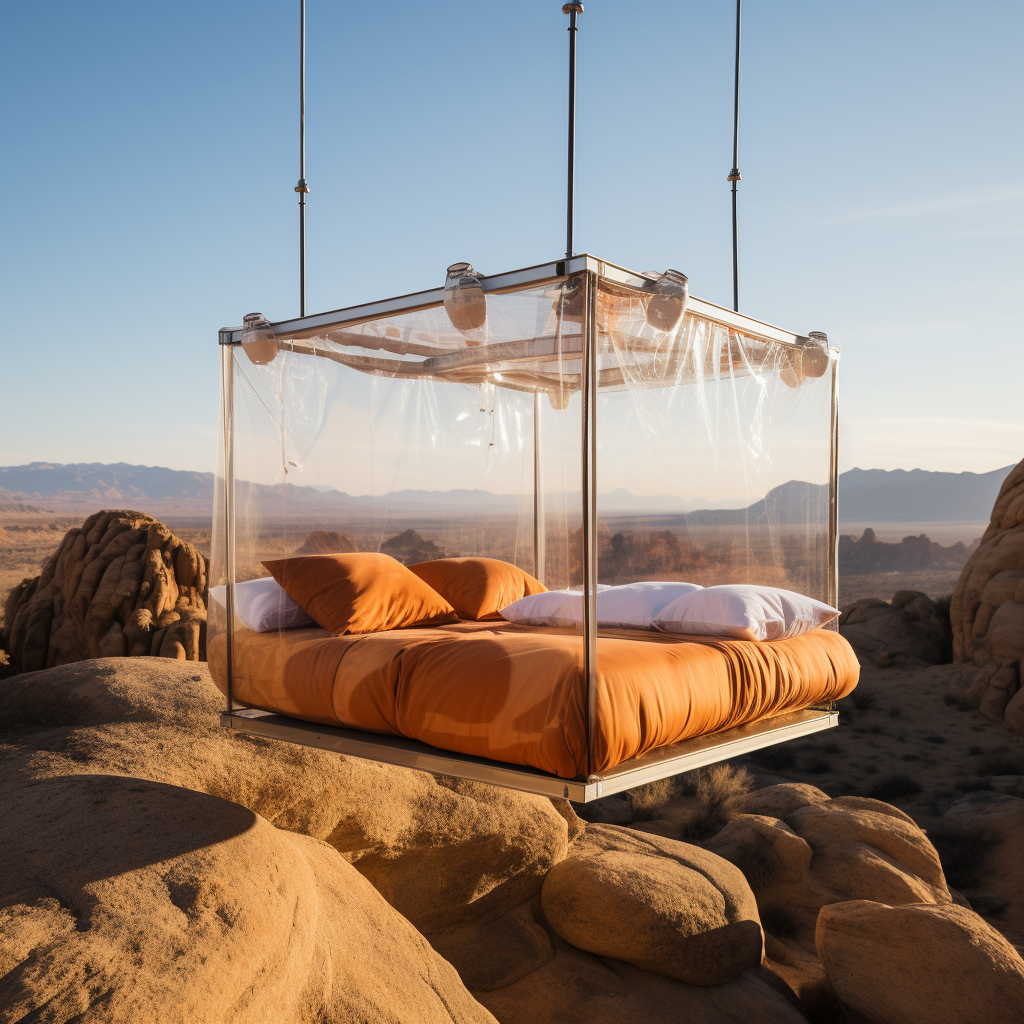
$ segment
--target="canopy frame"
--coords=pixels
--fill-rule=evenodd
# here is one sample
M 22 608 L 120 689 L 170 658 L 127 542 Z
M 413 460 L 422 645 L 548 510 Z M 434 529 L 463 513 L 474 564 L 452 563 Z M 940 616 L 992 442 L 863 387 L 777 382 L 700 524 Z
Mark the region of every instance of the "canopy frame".
M 223 454 L 225 470 L 226 611 L 228 623 L 226 650 L 227 706 L 219 721 L 225 728 L 433 773 L 484 782 L 525 792 L 585 802 L 839 725 L 833 701 L 658 749 L 597 773 L 589 761 L 597 726 L 597 394 L 604 381 L 598 368 L 597 290 L 600 279 L 645 291 L 653 291 L 653 280 L 588 254 L 481 278 L 484 293 L 509 292 L 580 276 L 584 284 L 584 306 L 579 383 L 582 398 L 583 568 L 583 616 L 584 672 L 587 688 L 588 773 L 572 780 L 535 769 L 442 750 L 403 737 L 317 724 L 236 703 L 232 691 L 235 560 L 235 508 L 232 347 L 241 345 L 243 327 L 223 328 L 218 336 L 222 357 Z M 444 288 L 433 289 L 271 324 L 283 347 L 327 358 L 339 358 L 337 353 L 302 345 L 302 340 L 358 326 L 365 322 L 444 305 Z M 802 348 L 810 339 L 691 296 L 686 312 L 765 342 Z M 828 590 L 833 603 L 836 593 L 836 482 L 838 414 L 835 359 L 831 361 L 832 393 L 828 540 L 831 547 Z M 543 489 L 534 485 L 534 559 L 544 580 Z M 534 484 L 539 484 L 541 439 L 539 429 L 534 434 Z M 523 388 L 534 392 L 536 414 L 542 388 Z M 431 370 L 444 355 L 431 356 Z M 419 364 L 404 363 L 411 370 Z

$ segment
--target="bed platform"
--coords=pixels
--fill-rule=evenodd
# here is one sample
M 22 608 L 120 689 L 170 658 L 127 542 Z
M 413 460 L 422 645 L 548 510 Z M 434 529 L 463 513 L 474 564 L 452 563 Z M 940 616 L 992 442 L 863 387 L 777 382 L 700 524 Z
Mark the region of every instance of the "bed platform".
M 356 729 L 322 725 L 271 712 L 244 708 L 222 713 L 219 724 L 236 732 L 284 741 L 425 772 L 456 777 L 550 797 L 561 797 L 584 803 L 786 741 L 795 740 L 838 725 L 838 713 L 821 708 L 808 708 L 654 750 L 645 755 L 622 763 L 610 770 L 578 779 L 564 779 L 540 770 L 447 751 L 405 737 L 383 736 Z

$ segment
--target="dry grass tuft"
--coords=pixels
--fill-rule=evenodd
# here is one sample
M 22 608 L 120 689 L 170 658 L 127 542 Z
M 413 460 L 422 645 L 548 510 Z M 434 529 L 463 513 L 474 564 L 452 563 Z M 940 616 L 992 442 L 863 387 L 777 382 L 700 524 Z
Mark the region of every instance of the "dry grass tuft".
M 656 817 L 658 811 L 671 801 L 677 793 L 677 782 L 675 778 L 666 778 L 643 785 L 627 792 L 630 804 L 631 818 L 632 822 L 650 821 Z
M 683 828 L 683 838 L 691 840 L 702 840 L 717 834 L 726 824 L 744 812 L 753 780 L 747 769 L 734 767 L 726 762 L 702 768 L 680 777 L 680 790 L 696 797 L 697 806 Z

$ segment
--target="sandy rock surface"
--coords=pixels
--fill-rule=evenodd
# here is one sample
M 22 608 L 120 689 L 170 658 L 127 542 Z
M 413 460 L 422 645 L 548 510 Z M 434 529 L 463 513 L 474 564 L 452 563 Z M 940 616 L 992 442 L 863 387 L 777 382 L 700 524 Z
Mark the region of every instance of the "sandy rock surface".
M 814 939 L 820 912 L 855 901 L 949 908 L 953 902 L 929 840 L 905 812 L 865 796 L 832 798 L 811 784 L 786 783 L 754 791 L 728 790 L 729 814 L 702 838 L 679 841 L 691 804 L 674 816 L 655 807 L 634 827 L 582 823 L 567 804 L 236 734 L 218 727 L 221 699 L 204 665 L 153 657 L 84 661 L 0 682 L 0 800 L 14 840 L 0 850 L 0 883 L 8 910 L 0 929 L 0 1004 L 18 1008 L 13 1022 L 47 1005 L 53 1021 L 155 1019 L 229 1021 L 264 1020 L 253 1007 L 281 1006 L 277 1020 L 481 1020 L 546 1022 L 636 1020 L 714 1024 L 835 1020 L 839 1009 Z M 987 834 L 994 869 L 1013 879 L 1019 804 L 1016 775 L 993 780 L 1007 804 L 962 800 L 962 828 Z M 970 929 L 985 924 L 965 909 Z
M 958 662 L 975 661 L 983 664 L 1024 658 L 1024 460 L 1007 476 L 996 499 L 990 522 L 979 547 L 966 563 L 953 594 L 951 609 L 954 657 Z
M 699 847 L 611 825 L 593 824 L 574 844 L 568 856 L 549 871 L 542 888 L 542 906 L 549 924 L 564 939 L 579 949 L 629 962 L 644 969 L 695 985 L 721 985 L 760 963 L 764 945 L 755 900 L 743 876 L 732 864 Z
M 223 701 L 204 665 L 175 664 L 155 659 L 107 659 L 18 676 L 3 684 L 0 729 L 11 745 L 7 764 L 30 777 L 101 772 L 146 778 L 208 793 L 242 804 L 278 827 L 327 841 L 362 872 L 422 932 L 505 911 L 539 890 L 547 869 L 566 853 L 575 815 L 546 799 L 472 783 L 443 783 L 429 775 L 298 746 L 234 734 L 217 724 Z
M 149 655 L 192 661 L 204 660 L 207 588 L 207 562 L 191 543 L 177 539 L 165 525 L 147 515 L 131 511 L 103 511 L 90 516 L 80 528 L 70 529 L 39 575 L 16 586 L 7 597 L 0 645 L 15 668 L 25 672 L 104 656 Z
M 485 1022 L 494 1020 L 466 991 L 454 969 L 331 846 L 310 837 L 281 830 L 240 805 L 186 788 L 116 775 L 80 774 L 45 778 L 6 788 L 0 801 L 6 837 L 0 848 L 0 1020 L 139 1022 L 305 1022 L 319 1020 Z
M 587 954 L 553 936 L 553 956 L 548 963 L 504 988 L 475 994 L 502 1024 L 622 1024 L 626 1022 L 662 1024 L 807 1024 L 809 1018 L 771 983 L 765 972 L 751 970 L 725 984 L 712 987 L 696 987 L 656 974 L 648 973 L 626 962 Z
M 948 904 L 889 906 L 865 900 L 834 904 L 823 909 L 817 924 L 817 950 L 835 995 L 852 1020 L 881 1024 L 1018 1024 L 1024 1017 L 1024 962 L 1007 940 L 968 909 Z

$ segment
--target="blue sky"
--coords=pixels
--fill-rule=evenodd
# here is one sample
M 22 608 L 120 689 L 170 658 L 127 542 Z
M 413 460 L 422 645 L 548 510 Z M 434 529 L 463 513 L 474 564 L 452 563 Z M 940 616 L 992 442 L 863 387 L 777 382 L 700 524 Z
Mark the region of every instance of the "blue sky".
M 0 464 L 115 460 L 208 471 L 214 465 L 218 366 L 215 330 L 256 309 L 276 320 L 297 313 L 297 2 L 4 3 L 0 7 L 0 281 L 4 322 L 0 375 Z M 824 329 L 843 349 L 841 466 L 986 471 L 1024 457 L 1021 384 L 1024 368 L 1024 152 L 1020 120 L 1024 5 L 998 0 L 845 4 L 749 0 L 744 5 L 741 167 L 741 298 L 743 311 L 799 332 Z M 447 264 L 463 258 L 491 273 L 558 257 L 564 245 L 565 18 L 558 2 L 361 4 L 308 0 L 308 311 L 331 308 L 441 284 Z M 728 172 L 731 161 L 732 2 L 713 0 L 660 4 L 592 0 L 580 21 L 577 248 L 637 269 L 676 267 L 688 273 L 694 295 L 731 303 Z

